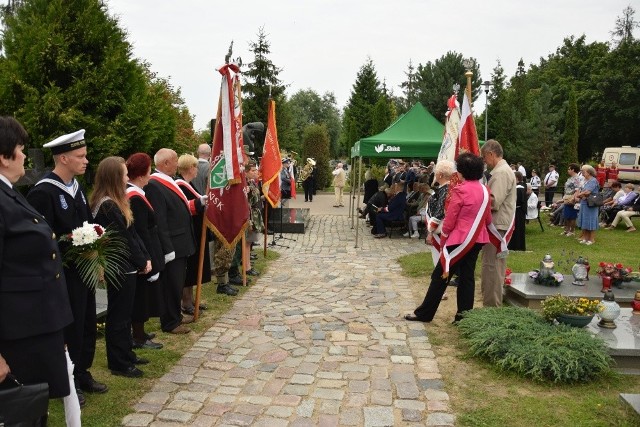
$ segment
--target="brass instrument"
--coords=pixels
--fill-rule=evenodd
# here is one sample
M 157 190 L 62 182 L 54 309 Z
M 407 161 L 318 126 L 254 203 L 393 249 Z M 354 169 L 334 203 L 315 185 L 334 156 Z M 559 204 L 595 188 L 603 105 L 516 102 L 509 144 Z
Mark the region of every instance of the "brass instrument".
M 299 173 L 298 177 L 300 182 L 304 181 L 311 175 L 313 171 L 313 167 L 314 167 L 316 163 L 314 159 L 310 158 L 307 158 L 307 162 L 303 168 Z

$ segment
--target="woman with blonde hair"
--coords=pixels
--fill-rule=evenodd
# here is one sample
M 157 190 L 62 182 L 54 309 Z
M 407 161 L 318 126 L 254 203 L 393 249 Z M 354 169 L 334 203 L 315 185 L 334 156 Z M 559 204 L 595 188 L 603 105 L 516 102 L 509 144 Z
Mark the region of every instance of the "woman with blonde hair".
M 183 154 L 178 159 L 178 166 L 177 170 L 180 177 L 175 181 L 193 208 L 191 217 L 192 221 L 194 234 L 196 238 L 196 252 L 187 258 L 187 269 L 182 299 L 182 310 L 185 315 L 193 315 L 195 311 L 193 292 L 193 287 L 197 285 L 198 279 L 199 259 L 201 248 L 200 244 L 202 236 L 205 204 L 202 203 L 203 196 L 196 191 L 192 184 L 192 180 L 197 176 L 198 170 L 198 161 L 192 154 Z M 204 246 L 204 253 L 201 283 L 207 283 L 211 281 L 211 267 L 208 240 L 206 238 Z M 206 305 L 201 303 L 199 309 L 206 309 Z
M 108 367 L 112 374 L 131 378 L 140 377 L 144 374 L 135 364 L 148 364 L 148 360 L 138 358 L 133 351 L 130 331 L 133 306 L 136 289 L 137 274 L 148 274 L 151 270 L 150 256 L 133 226 L 133 216 L 126 193 L 128 174 L 124 158 L 112 156 L 102 160 L 97 168 L 93 193 L 90 198 L 90 205 L 95 222 L 112 231 L 125 241 L 130 254 L 117 265 L 119 281 L 115 282 L 110 278 L 106 277 L 108 307 L 105 330 L 105 338 Z

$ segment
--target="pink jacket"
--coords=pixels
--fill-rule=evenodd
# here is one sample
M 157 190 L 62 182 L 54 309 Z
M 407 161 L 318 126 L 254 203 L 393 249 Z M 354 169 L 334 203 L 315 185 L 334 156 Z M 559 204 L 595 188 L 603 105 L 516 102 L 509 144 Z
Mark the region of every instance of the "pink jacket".
M 449 246 L 463 243 L 468 234 L 471 232 L 472 225 L 475 219 L 480 213 L 479 211 L 482 205 L 483 199 L 482 183 L 476 180 L 474 181 L 464 181 L 451 189 L 450 200 L 445 212 L 445 216 L 442 230 L 442 234 L 447 236 L 445 244 Z M 489 243 L 489 235 L 487 229 L 492 220 L 491 211 L 491 202 L 489 189 L 487 188 L 488 201 L 486 209 L 487 213 L 484 219 L 479 225 L 480 228 L 478 236 L 474 243 Z

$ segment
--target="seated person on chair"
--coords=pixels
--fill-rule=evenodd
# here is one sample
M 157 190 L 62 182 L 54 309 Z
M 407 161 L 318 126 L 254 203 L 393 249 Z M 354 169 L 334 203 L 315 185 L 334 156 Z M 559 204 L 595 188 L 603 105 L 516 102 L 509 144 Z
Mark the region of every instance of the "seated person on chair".
M 416 214 L 418 210 L 418 200 L 421 193 L 419 192 L 418 185 L 419 183 L 415 182 L 412 186 L 410 192 L 406 195 L 407 200 L 407 204 L 406 209 L 408 217 Z
M 635 232 L 636 230 L 630 218 L 634 216 L 640 215 L 640 196 L 639 194 L 631 206 L 626 207 L 622 210 L 618 211 L 611 225 L 606 228 L 608 230 L 615 229 L 618 224 L 622 220 L 627 227 L 627 232 Z
M 533 192 L 531 184 L 527 182 L 526 186 L 527 202 L 527 207 L 526 220 L 537 219 L 538 217 L 538 199 L 537 195 Z
M 387 206 L 390 193 L 390 189 L 384 183 L 377 192 L 367 201 L 367 205 L 364 210 L 360 210 L 360 218 L 364 219 L 368 217 L 368 221 L 371 225 L 375 225 L 375 216 L 379 208 Z
M 430 191 L 430 186 L 425 183 L 417 183 L 419 194 L 417 202 L 417 209 L 416 214 L 409 216 L 408 232 L 403 235 L 406 237 L 417 238 L 419 237 L 418 226 L 419 222 L 424 221 L 426 217 L 426 212 L 427 204 L 431 196 Z
M 374 237 L 379 238 L 386 237 L 385 222 L 398 221 L 404 220 L 406 204 L 406 194 L 403 190 L 404 184 L 399 182 L 392 186 L 392 195 L 386 208 L 379 208 L 376 218 L 376 222 L 375 229 L 376 233 Z
M 604 227 L 610 225 L 613 221 L 618 212 L 622 211 L 631 206 L 638 195 L 633 184 L 628 183 L 623 186 L 623 195 L 619 197 L 613 202 L 607 205 L 604 205 L 601 213 L 601 219 Z

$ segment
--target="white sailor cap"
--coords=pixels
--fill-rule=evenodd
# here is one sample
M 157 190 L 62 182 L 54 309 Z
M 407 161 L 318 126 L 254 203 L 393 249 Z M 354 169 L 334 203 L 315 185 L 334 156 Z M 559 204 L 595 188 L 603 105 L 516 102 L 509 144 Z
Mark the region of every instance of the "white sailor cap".
M 82 129 L 75 132 L 68 134 L 60 136 L 52 141 L 47 143 L 42 146 L 45 148 L 50 148 L 53 155 L 59 154 L 87 146 L 84 137 L 85 131 L 86 130 Z

